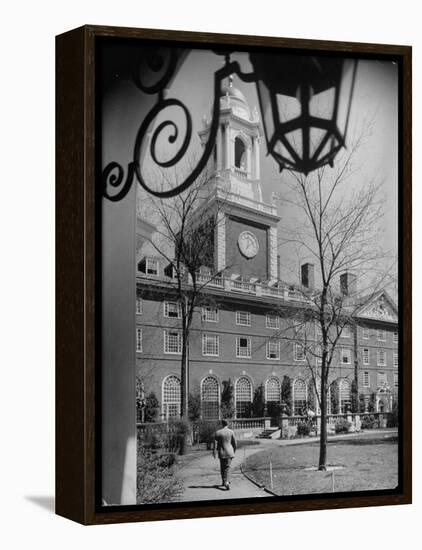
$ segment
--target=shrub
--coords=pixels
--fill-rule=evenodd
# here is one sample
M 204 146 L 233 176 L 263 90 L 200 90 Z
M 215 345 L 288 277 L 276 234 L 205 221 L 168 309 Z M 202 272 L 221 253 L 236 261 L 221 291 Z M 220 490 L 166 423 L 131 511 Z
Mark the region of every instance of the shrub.
M 184 454 L 186 449 L 187 438 L 191 431 L 191 427 L 190 423 L 187 418 L 179 418 L 175 419 L 170 419 L 168 426 L 167 438 L 166 445 L 166 449 L 170 452 Z
M 287 374 L 283 378 L 281 386 L 281 398 L 283 410 L 284 414 L 290 416 L 292 409 L 292 383 L 290 378 Z
M 175 459 L 174 454 L 163 454 L 141 446 L 138 450 L 137 477 L 137 504 L 168 502 L 173 500 L 183 492 L 183 486 L 181 480 L 176 476 Z
M 391 428 L 392 427 L 397 427 L 398 425 L 398 402 L 394 400 L 391 412 L 388 415 L 387 423 L 387 427 Z
M 359 398 L 358 387 L 356 380 L 355 379 L 352 381 L 351 394 L 351 412 L 356 413 L 358 413 L 360 404 Z
M 351 426 L 351 423 L 346 420 L 342 418 L 340 418 L 336 421 L 335 426 L 335 433 L 348 433 L 349 430 Z
M 332 382 L 330 386 L 331 392 L 330 391 L 331 399 L 331 413 L 334 414 L 338 414 L 339 412 L 339 388 L 338 384 L 336 381 Z
M 301 437 L 308 436 L 309 436 L 311 429 L 311 425 L 309 422 L 305 421 L 300 421 L 297 426 L 297 435 Z
M 220 427 L 219 421 L 202 421 L 198 423 L 198 443 L 205 443 L 208 450 L 211 450 L 216 430 Z
M 234 388 L 232 384 L 230 379 L 222 382 L 223 389 L 221 395 L 221 410 L 222 418 L 233 418 L 235 413 L 234 394 Z
M 199 393 L 191 394 L 190 392 L 189 396 L 188 407 L 188 416 L 191 421 L 195 421 L 199 420 L 201 413 L 201 398 Z
M 144 422 L 155 422 L 158 416 L 159 408 L 159 403 L 157 398 L 154 392 L 150 392 L 146 398 L 145 401 Z
M 254 393 L 252 407 L 252 415 L 255 417 L 263 417 L 265 413 L 265 405 L 266 407 L 265 398 L 265 390 L 263 384 L 257 387 Z
M 267 404 L 267 412 L 268 416 L 269 416 L 276 419 L 278 423 L 281 412 L 281 404 L 277 402 L 273 401 L 269 401 Z
M 372 429 L 376 427 L 377 427 L 377 422 L 375 419 L 374 415 L 366 415 L 361 418 L 361 429 Z

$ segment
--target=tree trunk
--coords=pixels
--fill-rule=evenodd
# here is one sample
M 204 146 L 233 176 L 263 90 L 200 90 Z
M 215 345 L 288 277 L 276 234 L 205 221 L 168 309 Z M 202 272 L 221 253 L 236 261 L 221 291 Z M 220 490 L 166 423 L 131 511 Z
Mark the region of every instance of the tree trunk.
M 323 363 L 321 373 L 321 417 L 320 440 L 320 450 L 318 470 L 326 470 L 327 448 L 327 381 L 325 359 L 323 356 Z
M 183 335 L 182 353 L 181 364 L 181 405 L 180 416 L 183 418 L 187 416 L 188 399 L 187 398 L 187 348 L 185 339 L 185 335 Z

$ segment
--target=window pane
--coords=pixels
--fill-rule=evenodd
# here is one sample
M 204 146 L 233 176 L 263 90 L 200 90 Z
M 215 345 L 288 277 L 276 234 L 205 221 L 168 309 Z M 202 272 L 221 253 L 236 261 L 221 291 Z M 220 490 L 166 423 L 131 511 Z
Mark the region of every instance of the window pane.
M 305 414 L 306 408 L 306 397 L 307 399 L 306 390 L 306 385 L 304 381 L 299 379 L 294 382 L 293 389 L 293 395 L 294 415 L 301 415 Z
M 204 307 L 202 309 L 202 317 L 204 321 L 213 322 L 218 322 L 218 308 Z
M 279 318 L 277 315 L 273 314 L 267 314 L 266 317 L 266 328 L 278 329 L 279 327 Z
M 236 383 L 236 417 L 239 418 L 246 417 L 250 415 L 250 404 L 252 400 L 252 387 L 249 379 L 245 377 L 240 377 Z
M 214 377 L 208 376 L 203 380 L 201 388 L 201 408 L 202 418 L 207 419 L 219 419 L 219 386 L 218 382 Z
M 165 331 L 164 333 L 165 339 L 164 337 L 165 343 L 165 353 L 175 353 L 180 354 L 182 346 L 182 334 L 177 331 Z
M 237 357 L 250 357 L 251 353 L 251 347 L 250 340 L 251 339 L 247 338 L 238 337 L 237 339 L 236 337 L 236 353 Z
M 166 301 L 164 305 L 164 316 L 170 318 L 180 318 L 181 316 L 181 308 L 179 303 L 177 302 L 168 302 Z
M 219 356 L 219 339 L 218 335 L 203 334 L 203 355 Z
M 251 321 L 250 312 L 244 311 L 236 311 L 236 324 L 238 325 L 249 326 L 251 325 Z
M 267 342 L 267 359 L 279 359 L 280 357 L 280 347 L 279 342 Z
M 181 398 L 180 387 L 180 381 L 178 377 L 174 376 L 169 376 L 164 380 L 163 387 L 163 411 L 166 418 L 180 415 L 180 402 Z
M 138 328 L 136 330 L 136 351 L 138 352 L 142 352 L 142 329 Z
M 269 379 L 268 378 L 266 385 L 266 401 L 269 402 L 280 402 L 281 398 L 281 386 L 280 382 L 278 378 L 273 377 Z

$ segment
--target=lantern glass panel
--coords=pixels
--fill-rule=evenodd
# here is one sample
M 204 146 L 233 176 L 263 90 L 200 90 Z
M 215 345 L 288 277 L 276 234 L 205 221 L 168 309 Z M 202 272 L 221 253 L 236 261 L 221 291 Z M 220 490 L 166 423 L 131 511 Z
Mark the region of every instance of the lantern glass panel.
M 280 123 L 283 123 L 289 120 L 293 120 L 301 115 L 301 107 L 300 103 L 297 98 L 279 94 L 276 95 Z
M 335 99 L 335 88 L 333 87 L 316 94 L 312 94 L 309 104 L 309 109 L 310 115 L 315 117 L 320 118 L 327 120 L 331 120 L 333 116 L 334 107 Z
M 280 156 L 285 160 L 287 164 L 289 163 L 293 164 L 295 161 L 293 157 L 291 155 L 289 151 L 285 146 L 279 139 L 274 146 L 274 152 Z
M 275 129 L 274 125 L 273 110 L 270 92 L 269 92 L 268 88 L 262 81 L 258 80 L 257 83 L 257 88 L 260 106 L 261 113 L 267 144 L 270 143 L 271 139 L 274 134 Z
M 303 143 L 302 130 L 298 129 L 288 133 L 285 136 L 288 141 L 299 157 L 302 158 L 303 152 Z
M 314 127 L 311 127 L 310 132 L 310 156 L 312 157 L 321 143 L 323 139 L 326 135 L 326 130 Z
M 343 65 L 342 78 L 339 93 L 338 103 L 337 126 L 342 136 L 346 134 L 351 102 L 351 96 L 353 92 L 354 78 L 356 63 L 354 60 L 345 60 Z

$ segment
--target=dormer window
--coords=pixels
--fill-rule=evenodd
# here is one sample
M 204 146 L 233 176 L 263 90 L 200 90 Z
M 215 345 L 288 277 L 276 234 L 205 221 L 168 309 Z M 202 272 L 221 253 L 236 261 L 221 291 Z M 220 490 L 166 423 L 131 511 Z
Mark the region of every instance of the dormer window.
M 152 275 L 158 275 L 159 271 L 159 268 L 158 259 L 148 258 L 146 260 L 146 273 Z
M 139 271 L 146 274 L 158 276 L 159 272 L 159 263 L 158 259 L 146 257 L 144 257 L 138 264 L 138 271 Z

